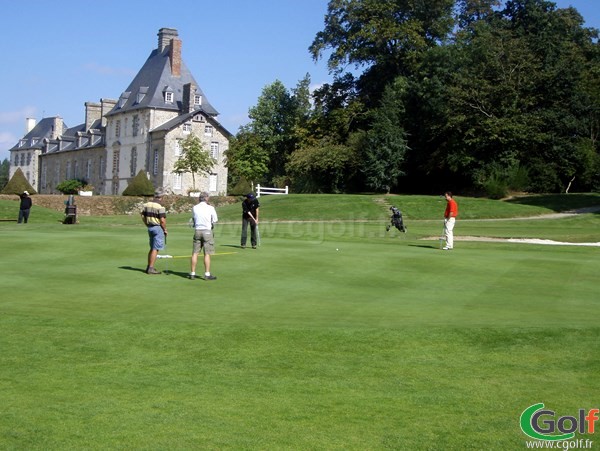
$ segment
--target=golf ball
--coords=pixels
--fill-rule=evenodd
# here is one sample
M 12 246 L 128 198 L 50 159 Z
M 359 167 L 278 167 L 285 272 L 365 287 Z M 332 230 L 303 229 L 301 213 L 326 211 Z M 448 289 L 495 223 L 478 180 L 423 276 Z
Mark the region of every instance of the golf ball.
M 339 251 L 339 248 L 336 248 L 336 251 Z

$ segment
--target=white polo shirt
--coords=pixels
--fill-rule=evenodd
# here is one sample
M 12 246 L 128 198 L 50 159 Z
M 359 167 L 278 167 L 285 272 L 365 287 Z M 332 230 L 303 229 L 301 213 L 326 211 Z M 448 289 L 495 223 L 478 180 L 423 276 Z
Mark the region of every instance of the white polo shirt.
M 194 206 L 192 210 L 192 217 L 194 222 L 194 226 L 196 230 L 205 230 L 210 231 L 212 228 L 212 224 L 218 222 L 218 219 L 216 211 L 213 206 L 209 205 L 205 202 L 201 202 Z

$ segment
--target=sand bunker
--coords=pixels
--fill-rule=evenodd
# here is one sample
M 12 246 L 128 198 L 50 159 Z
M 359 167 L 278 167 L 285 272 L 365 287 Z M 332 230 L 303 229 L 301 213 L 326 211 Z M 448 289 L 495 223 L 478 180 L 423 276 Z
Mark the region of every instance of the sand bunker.
M 546 239 L 536 239 L 514 238 L 497 238 L 489 237 L 467 236 L 454 236 L 455 241 L 469 241 L 492 242 L 514 243 L 527 244 L 557 245 L 568 246 L 585 246 L 600 247 L 600 242 L 590 243 L 585 243 L 563 242 Z M 430 237 L 426 240 L 439 240 L 439 237 Z

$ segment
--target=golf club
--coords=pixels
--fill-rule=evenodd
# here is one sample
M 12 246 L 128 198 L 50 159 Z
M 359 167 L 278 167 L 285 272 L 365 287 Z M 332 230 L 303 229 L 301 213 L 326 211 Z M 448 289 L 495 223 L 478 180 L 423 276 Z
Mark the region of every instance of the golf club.
M 256 231 L 257 245 L 260 246 L 260 236 L 259 227 L 257 222 L 253 215 L 249 212 L 248 213 L 248 214 L 254 222 L 255 224 Z

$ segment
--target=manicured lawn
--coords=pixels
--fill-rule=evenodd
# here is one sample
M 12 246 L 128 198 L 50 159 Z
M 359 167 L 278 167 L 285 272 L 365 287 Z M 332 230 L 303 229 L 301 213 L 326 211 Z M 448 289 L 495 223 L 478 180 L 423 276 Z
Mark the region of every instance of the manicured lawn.
M 75 226 L 60 225 L 51 212 L 37 212 L 30 224 L 1 223 L 0 378 L 0 449 L 524 449 L 526 437 L 519 429 L 519 414 L 539 401 L 560 415 L 576 415 L 579 408 L 598 408 L 600 361 L 597 350 L 600 340 L 600 248 L 459 241 L 454 252 L 441 252 L 435 239 L 441 230 L 439 198 L 423 196 L 398 196 L 382 200 L 373 196 L 283 196 L 263 199 L 260 249 L 239 250 L 239 204 L 218 211 L 224 223 L 216 228 L 218 254 L 213 259 L 214 282 L 187 280 L 188 258 L 159 259 L 158 269 L 170 269 L 170 275 L 150 276 L 143 273 L 148 241 L 138 217 L 84 218 Z M 527 216 L 553 211 L 552 205 L 519 205 L 464 198 L 460 204 L 467 220 L 457 222 L 456 235 L 509 236 L 600 242 L 598 213 L 558 220 L 476 221 L 481 218 Z M 186 214 L 170 217 L 168 255 L 188 256 L 192 246 Z M 410 233 L 385 232 L 387 209 L 393 203 L 403 209 Z

